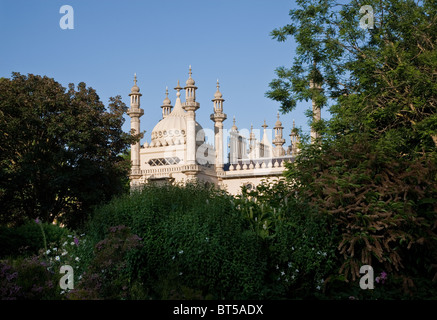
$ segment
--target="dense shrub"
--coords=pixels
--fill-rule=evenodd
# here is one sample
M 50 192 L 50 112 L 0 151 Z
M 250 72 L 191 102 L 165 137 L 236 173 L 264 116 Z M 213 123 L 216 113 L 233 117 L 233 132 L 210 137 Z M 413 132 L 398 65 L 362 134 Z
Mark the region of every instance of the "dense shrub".
M 138 252 L 135 250 L 141 247 L 140 238 L 130 232 L 130 229 L 124 226 L 117 226 L 109 228 L 109 235 L 104 239 L 96 244 L 94 248 L 94 258 L 86 271 L 80 275 L 80 280 L 72 291 L 68 293 L 68 299 L 121 299 L 136 298 L 132 280 L 129 276 L 128 268 L 129 255 L 134 255 Z
M 21 258 L 14 260 L 8 260 L 0 261 L 0 299 L 5 300 L 45 300 L 60 299 L 60 294 L 59 283 L 60 275 L 49 268 L 49 264 L 36 255 L 31 257 Z
M 251 230 L 247 228 L 247 224 L 236 209 L 232 198 L 224 192 L 198 185 L 191 184 L 184 187 L 167 185 L 161 187 L 147 186 L 140 192 L 114 200 L 109 204 L 98 209 L 89 225 L 87 233 L 89 241 L 96 244 L 107 237 L 109 228 L 113 226 L 124 225 L 141 238 L 142 248 L 134 255 L 129 256 L 127 268 L 130 277 L 138 280 L 151 298 L 165 299 L 182 298 L 225 298 L 230 299 L 261 298 L 263 294 L 263 283 L 266 267 L 266 256 L 260 238 Z
M 359 290 L 358 281 L 361 276 L 359 270 L 362 265 L 371 265 L 377 273 L 387 272 L 389 278 L 384 287 L 392 287 L 397 293 L 384 295 L 405 298 L 412 298 L 435 295 L 437 291 L 437 234 L 437 186 L 435 182 L 437 175 L 437 161 L 428 155 L 413 158 L 406 155 L 400 156 L 396 151 L 378 146 L 361 136 L 359 141 L 352 138 L 344 139 L 340 142 L 326 142 L 319 149 L 312 146 L 306 146 L 295 164 L 290 166 L 287 172 L 288 178 L 296 183 L 293 189 L 299 202 L 307 202 L 321 215 L 327 217 L 331 226 L 335 226 L 339 231 L 335 246 L 341 256 L 336 284 L 332 283 L 332 290 L 339 292 L 347 292 L 351 286 L 345 281 L 350 281 Z M 378 296 L 374 293 L 366 295 L 370 298 Z
M 20 255 L 30 255 L 37 254 L 40 249 L 44 248 L 44 243 L 49 243 L 59 244 L 62 240 L 70 231 L 57 225 L 48 223 L 37 223 L 33 220 L 30 220 L 25 223 L 16 227 L 12 227 L 0 226 L 0 257 L 8 257 L 6 256 L 16 257 Z M 42 226 L 44 233 L 40 230 Z
M 335 240 L 337 236 L 336 228 L 331 228 L 326 217 L 320 215 L 306 203 L 300 203 L 296 201 L 291 184 L 284 180 L 271 181 L 267 180 L 252 190 L 242 189 L 242 196 L 237 196 L 235 202 L 240 213 L 248 222 L 251 228 L 263 239 L 268 249 L 267 258 L 268 264 L 265 287 L 268 288 L 269 297 L 274 299 L 281 298 L 313 298 L 321 296 L 325 285 L 325 281 L 335 273 L 338 260 L 336 256 Z

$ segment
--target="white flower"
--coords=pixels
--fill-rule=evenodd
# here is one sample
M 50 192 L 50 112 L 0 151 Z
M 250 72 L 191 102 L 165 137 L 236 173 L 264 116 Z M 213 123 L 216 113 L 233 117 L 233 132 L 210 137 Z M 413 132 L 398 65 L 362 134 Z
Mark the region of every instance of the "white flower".
M 78 257 L 76 257 L 75 260 L 78 261 L 81 259 Z
M 72 245 L 75 245 L 75 243 L 73 242 L 69 243 Z
M 62 246 L 68 245 L 66 244 L 69 242 L 65 241 Z
M 295 250 L 293 246 L 292 249 L 293 250 Z
M 276 269 L 279 269 L 279 267 L 280 266 L 276 265 Z
M 319 289 L 322 287 L 318 286 L 316 288 L 317 290 L 321 290 Z
M 56 256 L 55 259 L 56 261 L 60 261 L 60 257 L 58 256 Z
M 286 274 L 285 273 L 284 271 L 281 271 L 281 274 L 282 276 Z
M 285 281 L 288 282 L 288 278 L 286 278 Z
M 183 252 L 185 251 L 181 250 L 180 249 L 179 254 L 183 254 Z
M 71 235 L 67 235 L 67 237 L 71 238 L 73 236 Z
M 81 237 L 86 235 L 84 234 L 86 233 L 84 233 L 80 235 Z
M 175 256 L 173 256 L 172 258 L 174 261 L 175 257 Z
M 180 272 L 179 275 L 180 276 L 184 273 Z
M 57 251 L 57 250 L 56 246 L 54 249 L 53 247 L 53 251 Z
M 67 254 L 68 252 L 64 250 L 61 254 L 63 256 Z
M 289 269 L 292 265 L 292 263 L 290 261 L 288 264 Z
M 297 269 L 294 271 L 297 273 L 300 271 Z
M 64 294 L 65 292 L 63 289 L 60 293 L 60 294 Z
M 49 248 L 46 252 L 46 254 L 49 254 L 51 252 Z

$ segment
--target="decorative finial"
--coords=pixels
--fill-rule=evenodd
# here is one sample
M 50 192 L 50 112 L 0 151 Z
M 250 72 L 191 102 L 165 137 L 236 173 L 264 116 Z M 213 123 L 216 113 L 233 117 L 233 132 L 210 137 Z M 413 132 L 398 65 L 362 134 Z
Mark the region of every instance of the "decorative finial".
M 279 121 L 279 110 L 277 113 L 277 118 Z
M 190 64 L 189 66 L 189 77 L 191 78 L 192 73 L 192 69 Z
M 266 120 L 264 120 L 264 124 L 261 126 L 265 129 L 269 126 L 266 124 Z
M 176 94 L 178 98 L 179 98 L 181 94 L 180 95 L 180 91 L 182 88 L 180 85 L 180 81 L 178 80 L 177 86 L 173 89 L 177 90 L 177 94 Z
M 135 72 L 134 75 L 134 84 L 137 85 L 137 76 Z
M 233 125 L 235 125 L 236 121 L 235 114 L 233 117 Z
M 168 86 L 166 86 L 166 97 L 168 97 Z
M 293 119 L 293 130 L 295 127 L 295 119 Z

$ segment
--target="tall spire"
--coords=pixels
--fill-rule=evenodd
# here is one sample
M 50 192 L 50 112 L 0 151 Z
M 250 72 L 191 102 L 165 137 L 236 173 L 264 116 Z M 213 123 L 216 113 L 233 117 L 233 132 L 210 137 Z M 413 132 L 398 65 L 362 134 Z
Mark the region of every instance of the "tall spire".
M 144 110 L 140 108 L 140 98 L 142 95 L 138 86 L 137 85 L 137 78 L 135 72 L 134 79 L 134 85 L 131 90 L 130 97 L 130 108 L 127 113 L 131 118 L 131 129 L 134 134 L 140 134 L 140 117 L 144 114 Z M 131 172 L 131 178 L 136 178 L 141 176 L 140 163 L 140 142 L 138 141 L 131 145 L 131 159 L 132 163 Z
M 197 145 L 196 136 L 196 116 L 195 111 L 200 108 L 200 104 L 196 100 L 196 88 L 195 83 L 191 76 L 192 74 L 190 64 L 189 73 L 189 78 L 186 82 L 185 91 L 186 89 L 186 101 L 182 104 L 183 108 L 187 112 L 186 115 L 187 130 L 186 135 L 187 143 L 186 160 L 186 164 L 192 165 L 196 165 L 196 151 Z M 180 96 L 179 90 L 177 94 Z M 179 81 L 178 86 L 179 88 Z
M 274 154 L 276 157 L 280 157 L 285 155 L 285 151 L 282 146 L 285 142 L 285 139 L 283 139 L 283 129 L 282 124 L 279 118 L 279 111 L 277 114 L 277 120 L 275 124 L 274 131 L 275 129 L 275 137 L 273 141 L 273 143 L 275 146 L 274 150 Z
M 293 118 L 293 126 L 290 134 L 291 142 L 291 154 L 292 156 L 296 156 L 299 151 L 298 146 L 299 141 L 300 143 L 300 139 L 297 128 L 295 126 L 295 121 Z
M 217 78 L 217 82 L 216 86 L 217 90 L 214 95 L 214 99 L 210 100 L 213 102 L 213 109 L 214 113 L 210 115 L 210 119 L 214 122 L 215 144 L 216 154 L 216 171 L 219 172 L 223 171 L 223 154 L 224 156 L 223 147 L 223 121 L 227 120 L 227 115 L 223 111 L 223 104 L 224 100 L 220 91 L 219 90 L 219 83 Z

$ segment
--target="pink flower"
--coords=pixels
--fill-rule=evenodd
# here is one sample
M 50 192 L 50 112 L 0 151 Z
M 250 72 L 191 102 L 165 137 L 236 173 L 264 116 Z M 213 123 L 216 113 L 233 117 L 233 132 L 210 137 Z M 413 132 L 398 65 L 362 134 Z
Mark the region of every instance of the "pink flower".
M 77 247 L 79 244 L 79 239 L 76 237 L 74 237 L 74 242 Z

